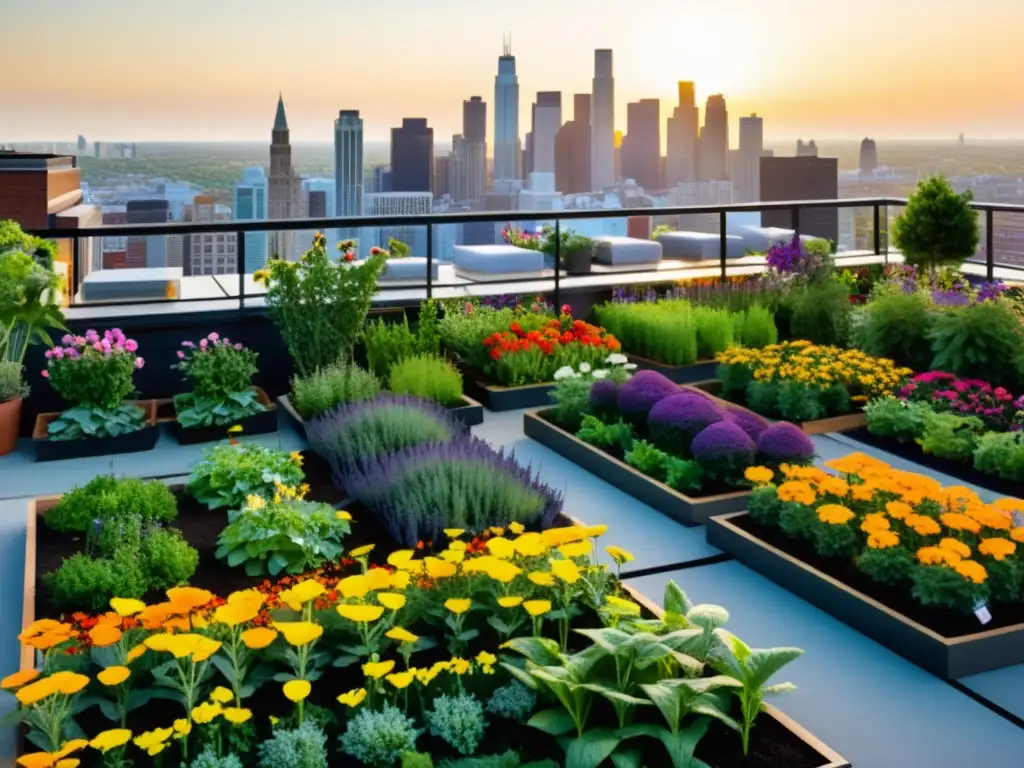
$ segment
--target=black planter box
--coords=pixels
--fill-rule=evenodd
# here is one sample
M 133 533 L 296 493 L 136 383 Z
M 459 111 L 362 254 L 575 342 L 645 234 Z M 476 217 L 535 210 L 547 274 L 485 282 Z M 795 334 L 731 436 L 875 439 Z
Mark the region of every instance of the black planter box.
M 467 427 L 472 427 L 482 424 L 484 420 L 484 409 L 482 404 L 471 398 L 464 396 L 462 398 L 463 405 L 447 407 L 447 411 Z
M 306 438 L 306 423 L 297 412 L 292 404 L 288 395 L 282 395 L 277 398 L 278 409 L 283 414 L 286 421 L 300 436 Z
M 746 511 L 714 517 L 706 525 L 707 542 L 735 557 L 738 561 L 889 649 L 941 678 L 950 680 L 1024 663 L 1024 624 L 1000 628 L 952 638 L 947 638 L 808 565 L 795 557 L 769 544 L 731 522 L 747 516 Z
M 707 381 L 715 378 L 717 369 L 719 364 L 714 360 L 702 361 L 687 365 L 673 365 L 665 364 L 646 358 L 634 355 L 628 355 L 629 361 L 637 365 L 638 370 L 651 370 L 662 374 L 672 381 L 679 384 L 690 384 Z
M 167 424 L 171 433 L 180 444 L 189 445 L 223 440 L 228 438 L 228 430 L 236 424 L 242 428 L 238 436 L 247 436 L 272 433 L 277 431 L 278 426 L 276 409 L 273 403 L 262 389 L 257 387 L 258 401 L 265 406 L 265 410 L 227 425 L 192 428 L 184 428 L 176 421 Z
M 102 439 L 90 438 L 58 441 L 50 440 L 47 436 L 49 423 L 59 417 L 60 413 L 44 413 L 38 415 L 33 436 L 33 443 L 36 462 L 42 462 L 139 452 L 155 449 L 159 434 L 157 423 L 157 401 L 142 401 L 137 404 L 147 412 L 146 425 L 143 429 L 115 437 Z
M 750 495 L 748 490 L 703 497 L 689 497 L 631 467 L 627 464 L 591 445 L 542 418 L 543 411 L 531 411 L 524 414 L 524 431 L 526 435 L 558 453 L 589 472 L 641 501 L 674 520 L 688 526 L 704 524 L 713 516 L 745 509 Z
M 554 382 L 549 382 L 511 387 L 506 387 L 489 383 L 479 378 L 479 374 L 466 370 L 464 377 L 464 389 L 467 396 L 480 403 L 489 410 L 497 412 L 547 406 L 551 404 L 550 392 L 554 389 Z
M 925 453 L 916 442 L 901 442 L 892 438 L 878 436 L 864 428 L 847 432 L 843 435 L 849 439 L 886 452 L 929 469 L 942 473 L 968 484 L 975 485 L 1005 496 L 1018 497 L 1024 490 L 1021 483 L 1005 479 L 997 475 L 982 472 L 974 468 L 971 463 L 942 458 Z
M 562 266 L 568 275 L 589 274 L 592 267 L 594 251 L 592 246 L 588 248 L 582 248 L 576 249 L 562 255 Z

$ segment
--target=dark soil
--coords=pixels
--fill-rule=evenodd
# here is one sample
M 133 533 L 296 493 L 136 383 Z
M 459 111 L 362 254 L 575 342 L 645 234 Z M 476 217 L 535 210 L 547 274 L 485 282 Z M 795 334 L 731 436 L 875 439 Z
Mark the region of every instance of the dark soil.
M 943 637 L 950 639 L 1024 623 L 1024 603 L 990 603 L 989 608 L 993 618 L 988 624 L 982 625 L 973 614 L 963 614 L 948 608 L 922 605 L 911 596 L 911 583 L 896 588 L 875 582 L 857 568 L 850 559 L 824 558 L 818 555 L 811 544 L 788 537 L 781 529 L 756 523 L 747 515 L 731 519 L 730 523 L 774 547 L 888 607 L 905 617 L 934 631 Z

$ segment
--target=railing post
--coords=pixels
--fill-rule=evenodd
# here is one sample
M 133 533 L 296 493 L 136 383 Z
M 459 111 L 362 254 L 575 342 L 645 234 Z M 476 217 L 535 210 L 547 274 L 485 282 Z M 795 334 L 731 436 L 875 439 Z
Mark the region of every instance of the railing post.
M 719 211 L 719 247 L 720 281 L 723 283 L 727 282 L 727 248 L 728 244 L 727 237 L 727 213 L 724 209 Z
M 884 259 L 884 265 L 887 267 L 889 263 L 889 259 L 890 241 L 888 229 L 889 229 L 888 203 L 884 207 L 885 234 Z
M 428 223 L 426 226 L 426 297 L 428 300 L 432 298 L 432 275 L 433 253 L 433 225 Z
M 75 236 L 72 240 L 71 281 L 71 292 L 68 298 L 68 305 L 75 304 L 81 281 L 81 275 L 83 268 L 81 254 L 81 238 Z M 102 259 L 102 250 L 100 258 Z M 95 246 L 95 239 L 93 243 Z
M 795 237 L 799 237 L 800 233 L 800 206 L 793 206 L 791 213 L 791 222 Z
M 554 252 L 554 293 L 553 300 L 555 312 L 560 315 L 561 304 L 560 297 L 560 252 L 561 248 L 560 235 L 560 220 L 556 218 L 554 226 L 555 243 Z
M 878 256 L 881 252 L 881 226 L 880 205 L 876 202 L 873 207 L 873 229 L 874 253 Z
M 986 279 L 990 282 L 994 282 L 994 270 L 995 266 L 994 255 L 994 211 L 990 208 L 985 211 L 986 231 Z
M 245 281 L 245 258 L 246 254 L 245 241 L 245 234 L 241 231 L 236 231 L 236 266 L 238 273 L 239 309 L 244 309 Z

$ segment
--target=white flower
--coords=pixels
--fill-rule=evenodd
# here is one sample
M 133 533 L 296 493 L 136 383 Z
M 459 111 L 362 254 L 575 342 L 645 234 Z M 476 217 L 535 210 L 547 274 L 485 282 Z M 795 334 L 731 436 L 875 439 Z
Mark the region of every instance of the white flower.
M 603 369 L 599 369 L 592 372 L 592 377 L 597 380 L 603 379 L 607 377 L 608 371 Z
M 637 364 L 630 363 L 626 363 L 623 367 L 625 370 L 629 371 L 634 370 L 637 368 Z
M 577 377 L 577 374 L 571 366 L 563 366 L 554 373 L 553 378 L 556 382 L 564 379 Z
M 612 365 L 623 365 L 628 363 L 628 359 L 625 355 L 618 353 L 612 353 L 607 357 L 605 362 Z
M 579 372 L 584 373 L 589 373 L 591 370 L 591 364 L 584 362 L 579 363 Z

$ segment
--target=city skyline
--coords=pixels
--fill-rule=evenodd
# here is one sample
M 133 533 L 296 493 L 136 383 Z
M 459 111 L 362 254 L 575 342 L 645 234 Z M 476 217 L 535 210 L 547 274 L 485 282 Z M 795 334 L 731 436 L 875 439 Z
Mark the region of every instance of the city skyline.
M 615 129 L 624 130 L 628 103 L 660 98 L 663 118 L 677 106 L 677 80 L 695 81 L 697 103 L 702 109 L 709 94 L 725 94 L 733 136 L 740 116 L 756 112 L 764 117 L 766 141 L 799 136 L 832 139 L 872 135 L 879 139 L 944 138 L 963 132 L 974 138 L 1024 137 L 1024 91 L 1013 83 L 1019 74 L 1014 36 L 1024 23 L 1024 6 L 1016 0 L 978 0 L 968 18 L 952 0 L 870 0 L 825 12 L 809 0 L 779 0 L 768 15 L 756 0 L 687 7 L 675 0 L 650 0 L 620 19 L 621 7 L 599 2 L 521 0 L 512 16 L 463 0 L 441 0 L 426 7 L 409 0 L 352 1 L 344 5 L 307 0 L 280 19 L 269 0 L 200 5 L 199 0 L 181 0 L 173 14 L 120 0 L 95 0 L 74 24 L 55 24 L 67 11 L 57 0 L 39 0 L 13 9 L 13 37 L 0 53 L 0 83 L 6 96 L 0 139 L 7 141 L 53 140 L 78 134 L 107 141 L 251 141 L 265 137 L 268 105 L 284 92 L 293 141 L 330 141 L 332 122 L 342 108 L 361 111 L 367 141 L 384 141 L 404 117 L 425 117 L 439 137 L 460 133 L 463 101 L 471 95 L 491 96 L 503 33 L 510 32 L 524 105 L 528 94 L 559 90 L 564 102 L 591 89 L 595 49 L 610 48 L 615 54 Z M 539 25 L 572 29 L 552 47 L 549 36 L 535 33 Z M 519 135 L 530 131 L 530 110 L 519 108 Z M 321 33 L 332 22 L 347 30 L 334 42 Z M 34 55 L 38 39 L 48 40 L 48 56 Z M 923 17 L 928 19 L 927 35 L 914 33 Z M 281 55 L 252 55 L 277 46 Z

